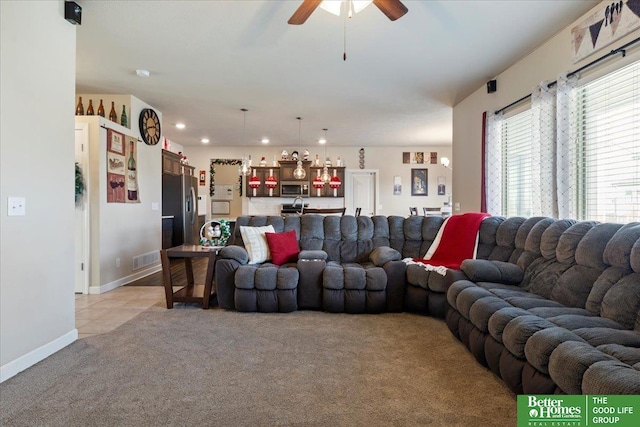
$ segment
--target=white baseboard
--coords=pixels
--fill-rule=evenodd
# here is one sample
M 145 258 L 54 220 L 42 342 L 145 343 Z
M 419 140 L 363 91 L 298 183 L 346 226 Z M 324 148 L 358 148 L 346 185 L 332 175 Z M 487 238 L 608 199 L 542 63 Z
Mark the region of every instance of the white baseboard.
M 101 294 L 112 290 L 157 272 L 162 270 L 161 264 L 158 264 L 137 272 L 128 276 L 124 277 L 112 282 L 99 286 L 89 286 L 89 294 Z
M 65 347 L 77 340 L 78 336 L 78 329 L 73 329 L 73 330 L 50 342 L 0 367 L 0 382 L 3 382 L 30 367 L 41 361 Z

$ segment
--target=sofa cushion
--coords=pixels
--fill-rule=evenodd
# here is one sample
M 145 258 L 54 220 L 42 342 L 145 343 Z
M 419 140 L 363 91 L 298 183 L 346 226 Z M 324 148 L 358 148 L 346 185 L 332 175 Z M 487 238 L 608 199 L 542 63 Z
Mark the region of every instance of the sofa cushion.
M 370 254 L 369 258 L 372 263 L 377 266 L 382 266 L 390 261 L 396 261 L 401 260 L 401 254 L 396 250 L 387 246 L 383 246 L 375 249 Z
M 221 249 L 219 255 L 220 258 L 232 259 L 235 260 L 241 264 L 247 264 L 249 259 L 248 252 L 243 247 L 232 245 L 234 246 L 226 246 Z
M 255 264 L 262 263 L 271 258 L 270 255 L 269 249 L 265 235 L 266 232 L 274 233 L 275 231 L 272 225 L 267 226 L 261 226 L 257 227 L 243 226 L 240 227 L 240 232 L 245 245 L 245 248 L 249 257 L 249 264 Z
M 601 351 L 614 357 L 624 363 L 631 365 L 635 364 L 640 363 L 640 348 L 629 347 L 618 344 L 606 344 L 596 347 Z
M 523 270 L 515 264 L 501 261 L 494 261 L 474 259 L 467 259 L 462 262 L 460 269 L 473 281 L 481 281 L 502 283 L 509 284 L 517 284 L 522 281 L 524 274 Z
M 265 233 L 273 264 L 278 265 L 297 261 L 299 252 L 300 252 L 295 230 L 291 230 L 283 233 L 271 233 L 269 232 Z
M 549 373 L 553 381 L 567 394 L 583 394 L 582 385 L 583 376 L 586 370 L 593 364 L 600 361 L 616 361 L 616 359 L 598 350 L 589 344 L 573 341 L 565 341 L 557 346 L 553 351 L 549 359 Z
M 615 394 L 640 395 L 640 370 L 622 362 L 606 360 L 593 363 L 585 372 L 582 379 L 582 389 L 583 393 L 593 395 L 606 395 Z
M 548 369 L 549 359 L 554 349 L 560 344 L 567 341 L 576 341 L 586 343 L 583 339 L 574 333 L 562 327 L 548 327 L 540 330 L 534 333 L 527 341 L 525 345 L 524 351 L 527 361 L 536 369 L 545 374 L 549 373 Z

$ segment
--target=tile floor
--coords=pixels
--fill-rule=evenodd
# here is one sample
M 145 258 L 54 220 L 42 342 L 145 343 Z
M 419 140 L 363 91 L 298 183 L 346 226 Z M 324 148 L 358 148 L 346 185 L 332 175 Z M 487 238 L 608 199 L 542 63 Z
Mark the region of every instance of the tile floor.
M 91 295 L 77 294 L 75 299 L 76 327 L 81 338 L 108 332 L 116 328 L 154 305 L 165 306 L 164 288 L 159 286 L 123 286 L 103 294 Z

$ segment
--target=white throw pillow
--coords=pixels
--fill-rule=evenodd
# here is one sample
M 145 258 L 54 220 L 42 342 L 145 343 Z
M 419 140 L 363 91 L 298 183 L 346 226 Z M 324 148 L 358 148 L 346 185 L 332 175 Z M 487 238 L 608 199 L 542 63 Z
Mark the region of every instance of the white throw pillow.
M 266 232 L 276 233 L 272 225 L 258 227 L 240 226 L 240 232 L 249 256 L 249 264 L 255 264 L 262 263 L 272 258 L 271 256 L 265 234 Z

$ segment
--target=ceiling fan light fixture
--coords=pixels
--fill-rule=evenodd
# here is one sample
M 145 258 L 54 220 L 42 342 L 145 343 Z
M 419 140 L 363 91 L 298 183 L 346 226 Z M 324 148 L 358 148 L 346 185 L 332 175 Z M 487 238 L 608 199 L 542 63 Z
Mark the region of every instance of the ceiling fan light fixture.
M 337 16 L 341 15 L 342 4 L 347 2 L 350 11 L 351 7 L 355 13 L 359 13 L 361 11 L 374 1 L 372 0 L 323 0 L 319 7 Z

